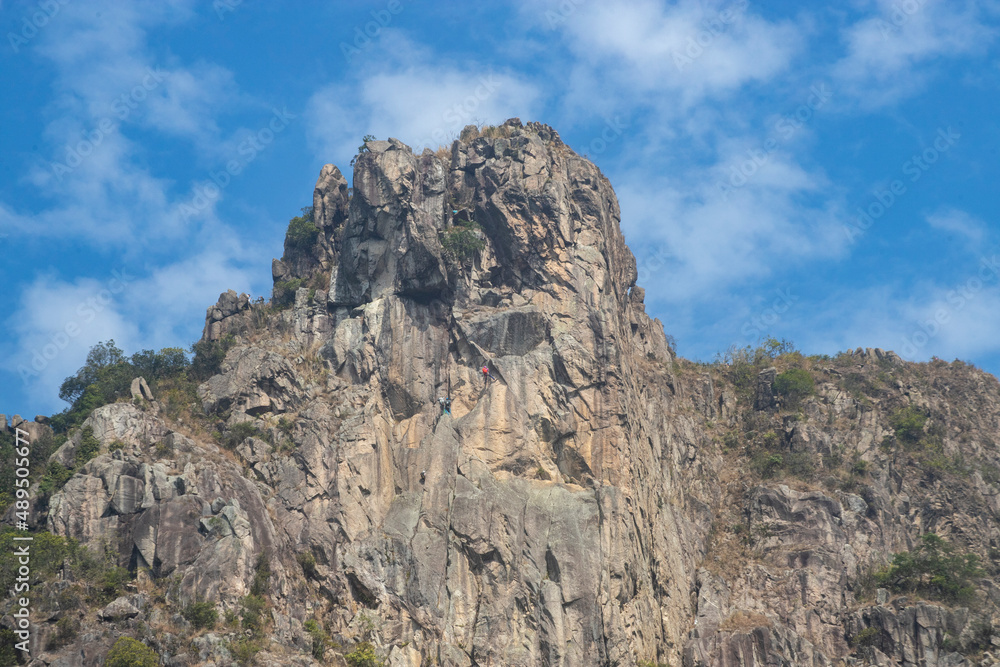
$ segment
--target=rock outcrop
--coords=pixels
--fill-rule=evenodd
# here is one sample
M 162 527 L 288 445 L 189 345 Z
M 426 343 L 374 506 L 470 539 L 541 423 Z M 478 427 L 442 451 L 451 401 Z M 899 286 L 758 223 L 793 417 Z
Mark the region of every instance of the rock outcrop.
M 51 531 L 109 551 L 120 565 L 173 585 L 160 603 L 136 593 L 105 605 L 94 621 L 136 631 L 139 615 L 165 627 L 172 609 L 204 599 L 233 614 L 240 608 L 266 558 L 269 644 L 257 658 L 261 664 L 311 664 L 317 641 L 306 624 L 316 619 L 344 651 L 367 640 L 390 665 L 945 665 L 988 664 L 997 590 L 992 578 L 1000 549 L 1000 459 L 994 439 L 1000 426 L 1000 391 L 994 378 L 966 366 L 907 365 L 891 352 L 860 350 L 837 360 L 802 360 L 819 382 L 797 405 L 777 397 L 778 368 L 757 368 L 746 383 L 733 382 L 726 368 L 674 359 L 660 322 L 647 316 L 612 186 L 592 163 L 571 151 L 550 127 L 513 120 L 493 129 L 467 128 L 447 152 L 415 154 L 398 140 L 370 141 L 356 159 L 353 192 L 336 166 L 322 168 L 310 217 L 318 232 L 308 248 L 288 243 L 272 269 L 276 285 L 302 280 L 292 302 L 264 306 L 228 291 L 207 314 L 203 343 L 233 338 L 219 373 L 200 386 L 198 396 L 211 429 L 240 436 L 223 448 L 209 432 L 178 424 L 163 410 L 123 403 L 98 408 L 87 421 L 103 448 L 52 497 L 44 520 Z M 975 609 L 862 590 L 865 577 L 930 530 L 945 536 L 987 563 Z M 227 664 L 233 645 L 216 633 L 196 634 L 187 642 L 150 631 L 143 637 L 173 664 Z M 893 414 L 906 405 L 931 414 L 937 460 L 894 445 Z M 79 434 L 53 456 L 71 461 Z M 450 396 L 451 415 L 437 406 Z M 497 380 L 484 383 L 483 364 Z

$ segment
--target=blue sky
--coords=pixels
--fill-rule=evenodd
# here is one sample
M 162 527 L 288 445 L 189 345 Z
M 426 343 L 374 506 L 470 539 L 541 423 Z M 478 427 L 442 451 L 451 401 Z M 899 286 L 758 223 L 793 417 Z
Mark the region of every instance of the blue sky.
M 91 344 L 113 337 L 125 351 L 189 345 L 200 336 L 205 310 L 226 289 L 269 295 L 271 258 L 279 254 L 288 219 L 308 204 L 321 166 L 331 161 L 346 170 L 363 134 L 394 136 L 416 148 L 446 144 L 468 123 L 498 123 L 512 116 L 551 124 L 568 144 L 597 163 L 619 193 L 625 235 L 636 254 L 649 312 L 661 319 L 684 357 L 711 361 L 716 352 L 770 335 L 792 339 L 806 353 L 831 353 L 859 346 L 891 348 L 911 360 L 962 358 L 997 374 L 1000 364 L 1000 223 L 997 202 L 1000 2 L 857 0 L 840 3 L 568 0 L 497 3 L 378 1 L 269 3 L 247 0 L 129 2 L 1 0 L 0 233 L 3 244 L 4 327 L 0 339 L 0 412 L 30 415 L 59 411 L 58 384 L 81 365 Z

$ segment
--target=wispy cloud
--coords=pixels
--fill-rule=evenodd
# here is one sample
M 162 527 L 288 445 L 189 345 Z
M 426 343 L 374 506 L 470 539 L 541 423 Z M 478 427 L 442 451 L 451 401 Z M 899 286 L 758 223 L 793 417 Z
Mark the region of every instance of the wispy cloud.
M 847 54 L 833 66 L 833 74 L 845 88 L 852 91 L 856 102 L 865 107 L 875 107 L 894 102 L 922 88 L 931 72 L 926 67 L 943 58 L 983 53 L 996 36 L 996 29 L 986 23 L 979 3 L 956 0 L 926 0 L 903 2 L 896 0 L 878 0 L 875 13 L 845 28 L 842 35 Z
M 159 63 L 146 33 L 182 23 L 193 18 L 193 1 L 121 4 L 108 2 L 69 3 L 29 47 L 55 68 L 41 151 L 50 157 L 32 164 L 21 182 L 39 192 L 32 210 L 0 201 L 0 229 L 11 235 L 79 243 L 75 252 L 100 258 L 84 276 L 61 275 L 54 270 L 23 278 L 12 299 L 3 368 L 18 377 L 23 396 L 48 410 L 61 409 L 56 396 L 60 381 L 76 370 L 92 344 L 113 337 L 125 350 L 190 343 L 188 332 L 201 321 L 206 306 L 214 302 L 223 286 L 249 290 L 266 271 L 258 271 L 273 250 L 244 240 L 212 211 L 192 218 L 180 214 L 186 188 L 161 175 L 150 147 L 158 140 L 175 141 L 210 164 L 232 152 L 235 140 L 221 131 L 217 119 L 235 109 L 257 105 L 241 94 L 229 69 L 203 62 L 186 65 L 170 55 Z
M 645 257 L 658 255 L 664 259 L 663 270 L 645 277 L 657 282 L 657 294 L 670 304 L 697 303 L 742 286 L 749 280 L 766 278 L 811 260 L 836 257 L 845 246 L 835 205 L 808 197 L 827 184 L 822 173 L 810 173 L 790 160 L 777 155 L 771 163 L 761 168 L 761 176 L 753 185 L 733 192 L 727 199 L 719 196 L 717 169 L 693 170 L 670 183 L 651 183 L 639 173 L 625 179 L 617 188 L 622 202 L 623 225 L 629 242 L 636 251 L 641 264 Z
M 32 46 L 56 68 L 42 153 L 49 156 L 32 164 L 23 182 L 37 188 L 49 205 L 28 212 L 0 202 L 0 213 L 13 230 L 64 239 L 77 238 L 100 247 L 134 249 L 137 244 L 155 248 L 165 238 L 176 238 L 191 232 L 191 225 L 171 204 L 175 183 L 158 175 L 147 148 L 149 136 L 177 139 L 209 163 L 232 152 L 236 136 L 223 136 L 217 122 L 219 116 L 255 104 L 241 94 L 229 69 L 203 62 L 185 66 L 172 57 L 159 63 L 148 43 L 147 31 L 184 22 L 194 16 L 191 2 L 178 0 L 164 3 L 136 3 L 125 6 L 108 2 L 65 5 L 58 18 Z
M 560 34 L 573 54 L 568 98 L 575 104 L 606 106 L 605 115 L 616 105 L 629 106 L 665 103 L 672 110 L 687 108 L 707 98 L 729 95 L 747 83 L 766 81 L 787 68 L 804 43 L 804 28 L 790 21 L 771 22 L 755 14 L 752 4 L 744 0 L 713 2 L 640 0 L 628 3 L 579 2 L 571 13 L 559 8 L 567 3 L 532 3 L 524 10 L 540 22 L 550 22 L 553 11 L 563 18 L 555 23 L 555 33 Z
M 67 280 L 51 272 L 39 275 L 24 287 L 5 325 L 11 340 L 4 351 L 3 368 L 18 378 L 21 393 L 41 408 L 56 411 L 64 407 L 57 398 L 59 386 L 63 379 L 76 371 L 90 347 L 98 342 L 113 338 L 123 350 L 131 352 L 144 348 L 171 346 L 185 347 L 190 343 L 181 332 L 203 320 L 206 307 L 218 298 L 221 286 L 250 292 L 257 276 L 256 266 L 266 261 L 267 253 L 244 248 L 236 236 L 224 229 L 203 238 L 205 250 L 146 272 L 126 263 L 110 267 L 99 278 L 83 277 Z M 233 259 L 250 255 L 249 262 Z
M 485 65 L 437 63 L 432 54 L 392 30 L 384 30 L 379 49 L 365 52 L 357 83 L 329 85 L 316 92 L 308 103 L 306 117 L 310 133 L 317 141 L 317 151 L 324 160 L 345 160 L 355 153 L 363 135 L 371 133 L 382 139 L 393 136 L 409 144 L 416 152 L 425 147 L 435 148 L 450 143 L 466 124 L 499 123 L 511 116 L 524 115 L 528 120 L 538 107 L 539 93 L 534 84 L 517 75 Z
M 877 284 L 858 289 L 835 290 L 820 301 L 803 304 L 807 310 L 796 325 L 803 335 L 795 339 L 807 349 L 833 351 L 863 346 L 893 350 L 909 361 L 925 361 L 935 356 L 948 360 L 981 358 L 1000 353 L 1000 342 L 995 335 L 1000 323 L 1000 256 L 988 253 L 973 257 L 958 268 L 958 277 L 948 283 L 929 276 L 915 283 Z
M 985 223 L 963 211 L 953 208 L 942 208 L 927 216 L 926 221 L 931 228 L 944 232 L 950 235 L 959 237 L 969 248 L 977 250 L 986 236 L 986 228 Z

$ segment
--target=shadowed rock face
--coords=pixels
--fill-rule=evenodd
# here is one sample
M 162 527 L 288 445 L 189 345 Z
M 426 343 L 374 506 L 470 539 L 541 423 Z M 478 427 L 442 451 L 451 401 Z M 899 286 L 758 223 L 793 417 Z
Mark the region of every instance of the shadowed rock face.
M 866 567 L 912 545 L 919 531 L 959 526 L 967 544 L 1000 544 L 996 525 L 969 518 L 969 497 L 988 497 L 989 512 L 1000 513 L 996 488 L 978 477 L 973 487 L 947 492 L 914 478 L 881 450 L 892 410 L 908 401 L 946 413 L 955 392 L 936 384 L 920 393 L 897 358 L 867 353 L 855 357 L 861 374 L 889 358 L 900 380 L 868 404 L 839 389 L 832 368 L 794 419 L 779 413 L 774 369 L 766 369 L 741 404 L 720 373 L 673 360 L 660 323 L 646 316 L 633 257 L 623 240 L 614 190 L 596 167 L 570 150 L 549 126 L 513 120 L 483 133 L 468 127 L 448 154 L 414 153 L 397 140 L 368 142 L 355 167 L 353 195 L 336 167 L 323 167 L 314 196 L 315 246 L 290 250 L 274 266 L 275 282 L 329 275 L 328 288 L 299 289 L 291 309 L 275 313 L 225 293 L 206 316 L 205 340 L 236 335 L 220 374 L 201 385 L 198 395 L 211 418 L 252 423 L 261 431 L 225 453 L 204 434 L 184 434 L 156 409 L 119 404 L 99 408 L 90 419 L 96 438 L 125 445 L 90 462 L 51 500 L 47 521 L 52 531 L 116 548 L 121 563 L 178 579 L 178 604 L 204 596 L 233 611 L 249 590 L 259 556 L 270 558 L 271 645 L 262 664 L 310 664 L 311 641 L 302 624 L 315 617 L 344 646 L 369 638 L 392 665 L 635 665 L 639 661 L 693 665 L 833 665 L 851 653 L 887 664 L 964 664 L 956 651 L 940 648 L 945 636 L 969 636 L 970 616 L 924 602 L 856 603 L 850 590 Z M 722 442 L 753 419 L 765 420 L 787 451 L 829 456 L 847 446 L 872 465 L 858 494 L 810 484 L 761 483 Z M 991 398 L 952 418 L 982 461 L 998 458 L 984 435 L 1000 423 L 996 382 L 983 373 L 961 370 L 965 395 Z M 200 659 L 225 663 L 220 641 L 199 640 Z M 863 655 L 847 639 L 873 626 L 880 634 Z M 469 254 L 453 251 L 458 233 L 477 240 Z M 125 600 L 104 615 L 126 617 L 139 602 Z M 451 415 L 442 415 L 437 398 L 451 397 Z M 945 439 L 946 452 L 958 452 L 958 440 Z M 484 384 L 484 363 L 497 380 Z M 55 456 L 72 456 L 73 440 Z

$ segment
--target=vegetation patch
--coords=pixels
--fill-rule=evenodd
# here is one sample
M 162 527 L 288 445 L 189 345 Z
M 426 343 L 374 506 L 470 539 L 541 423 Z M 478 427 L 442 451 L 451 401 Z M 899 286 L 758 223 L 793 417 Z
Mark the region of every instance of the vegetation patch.
M 141 642 L 129 637 L 122 636 L 115 643 L 105 658 L 104 667 L 158 667 L 160 663 L 158 654 L 152 649 Z
M 231 427 L 223 434 L 219 435 L 219 442 L 227 449 L 233 450 L 248 438 L 253 437 L 262 439 L 266 436 L 262 431 L 251 422 L 239 422 Z
M 468 266 L 487 245 L 480 235 L 480 226 L 474 221 L 456 218 L 453 227 L 441 233 L 442 246 L 448 256 L 463 266 Z
M 201 340 L 192 345 L 193 358 L 190 370 L 191 377 L 196 381 L 204 381 L 221 372 L 221 368 L 227 352 L 235 343 L 235 338 L 231 335 L 226 335 L 216 341 Z
M 310 579 L 318 580 L 320 577 L 317 567 L 317 562 L 314 555 L 308 551 L 298 552 L 296 559 L 300 565 L 305 576 Z
M 191 623 L 195 629 L 201 630 L 214 628 L 218 619 L 218 613 L 213 603 L 206 601 L 199 601 L 187 605 L 181 612 L 184 619 Z
M 802 399 L 814 393 L 815 382 L 811 374 L 802 368 L 792 368 L 777 375 L 774 384 L 774 391 L 785 400 L 784 407 L 794 409 L 801 403 Z
M 75 456 L 74 468 L 78 469 L 97 456 L 100 449 L 100 443 L 94 435 L 92 428 L 88 426 L 82 430 L 79 445 L 76 447 Z
M 231 627 L 238 624 L 242 627 L 244 636 L 228 643 L 228 650 L 239 665 L 251 665 L 254 658 L 263 648 L 267 619 L 268 601 L 266 597 L 271 572 L 268 558 L 262 554 L 257 561 L 249 594 L 240 600 L 239 614 L 226 613 L 226 621 Z
M 350 667 L 381 667 L 385 664 L 376 656 L 375 647 L 369 642 L 361 642 L 349 653 L 344 656 L 347 663 Z
M 273 290 L 272 304 L 280 311 L 290 308 L 294 304 L 296 291 L 304 285 L 304 279 L 293 279 L 286 281 L 281 281 L 275 284 Z
M 240 665 L 249 665 L 253 663 L 255 657 L 262 649 L 260 640 L 246 637 L 243 637 L 229 643 L 227 647 L 234 660 Z
M 924 412 L 912 406 L 907 406 L 895 412 L 890 419 L 890 425 L 893 429 L 897 441 L 906 448 L 911 449 L 917 446 L 924 437 L 924 430 L 928 417 Z
M 976 591 L 971 580 L 984 575 L 977 555 L 961 552 L 954 546 L 933 533 L 925 533 L 918 548 L 911 551 L 895 554 L 889 566 L 875 574 L 877 584 L 894 592 L 916 594 L 929 599 L 958 604 L 968 604 L 974 600 Z
M 286 234 L 285 243 L 286 250 L 292 249 L 297 250 L 306 250 L 312 247 L 315 243 L 318 237 L 320 231 L 314 223 L 313 216 L 313 207 L 309 206 L 301 209 L 302 215 L 294 217 L 290 220 Z
M 854 647 L 863 647 L 874 646 L 878 641 L 881 634 L 880 630 L 874 627 L 866 627 L 857 634 L 850 638 L 849 642 Z
M 315 619 L 309 619 L 304 624 L 304 628 L 309 635 L 312 641 L 311 652 L 314 658 L 321 662 L 327 649 L 333 647 L 334 643 L 329 635 Z
M 89 352 L 85 363 L 76 374 L 66 379 L 60 387 L 59 397 L 71 404 L 69 408 L 51 418 L 51 425 L 56 433 L 65 433 L 83 422 L 95 408 L 130 397 L 131 382 L 136 377 L 144 377 L 155 395 L 158 383 L 166 379 L 185 374 L 191 364 L 181 348 L 163 348 L 158 352 L 143 350 L 127 358 L 112 340 L 96 344 Z
M 759 346 L 732 347 L 724 353 L 717 356 L 715 366 L 721 369 L 725 378 L 733 387 L 738 398 L 747 404 L 753 398 L 759 373 L 783 356 L 796 353 L 793 343 L 783 339 L 767 338 Z
M 57 536 L 45 531 L 35 531 L 30 534 L 32 538 L 31 549 L 31 578 L 29 583 L 33 585 L 53 579 L 66 562 L 71 573 L 77 575 L 86 583 L 103 587 L 101 576 L 106 566 L 95 558 L 74 540 Z M 18 559 L 14 555 L 15 537 L 25 533 L 6 526 L 0 533 L 0 591 L 8 591 L 13 589 L 19 566 Z
M 56 632 L 47 639 L 46 646 L 46 650 L 56 650 L 73 642 L 78 636 L 81 625 L 77 618 L 70 616 L 65 616 L 56 621 Z M 1 661 L 0 664 L 6 664 Z
M 368 141 L 375 141 L 376 137 L 370 134 L 366 134 L 363 138 L 363 143 L 358 147 L 358 151 L 356 155 L 352 158 L 350 164 L 352 167 L 355 166 L 357 160 L 362 154 L 370 152 L 367 146 Z
M 106 558 L 104 563 L 96 563 L 90 567 L 98 571 L 92 577 L 93 585 L 88 599 L 92 604 L 104 605 L 109 603 L 118 597 L 123 591 L 132 577 L 129 571 L 110 562 L 110 558 Z
M 77 608 L 82 602 L 81 593 L 85 593 L 87 602 L 96 605 L 104 605 L 120 596 L 133 577 L 127 569 L 118 567 L 110 550 L 106 549 L 105 558 L 98 558 L 73 539 L 60 537 L 44 531 L 33 531 L 31 549 L 31 573 L 29 583 L 33 588 L 55 580 L 57 575 L 65 568 L 66 580 L 77 583 L 59 593 L 57 608 L 64 610 Z M 7 591 L 13 589 L 20 564 L 14 554 L 15 538 L 25 534 L 9 527 L 0 531 L 0 590 Z

